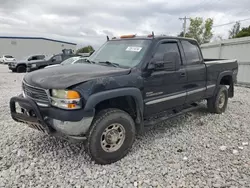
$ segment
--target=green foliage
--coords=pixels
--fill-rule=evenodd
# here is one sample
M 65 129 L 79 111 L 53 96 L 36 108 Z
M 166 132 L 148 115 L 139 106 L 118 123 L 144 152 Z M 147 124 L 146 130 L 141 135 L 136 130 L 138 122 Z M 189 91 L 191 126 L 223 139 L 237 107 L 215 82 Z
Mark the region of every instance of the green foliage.
M 95 50 L 94 49 L 93 47 L 89 45 L 90 46 L 88 46 L 78 49 L 76 53 L 89 53 Z
M 191 38 L 193 38 L 197 40 L 199 44 L 207 43 L 210 42 L 210 41 L 213 36 L 212 29 L 213 23 L 213 19 L 209 18 L 205 20 L 205 23 L 203 19 L 204 18 L 198 17 L 194 18 L 191 18 L 190 21 L 190 25 L 188 29 L 188 32 L 186 33 L 186 37 Z
M 179 37 L 183 37 L 184 36 L 184 32 L 183 31 L 177 36 Z
M 210 42 L 210 41 L 213 36 L 212 29 L 213 23 L 213 19 L 209 18 L 206 20 L 205 19 L 204 30 L 202 41 L 202 43 L 206 43 Z
M 236 22 L 236 23 L 229 32 L 229 39 L 234 38 L 237 36 L 240 31 L 240 22 Z
M 242 28 L 234 38 L 237 38 L 246 37 L 250 36 L 250 26 L 248 27 Z

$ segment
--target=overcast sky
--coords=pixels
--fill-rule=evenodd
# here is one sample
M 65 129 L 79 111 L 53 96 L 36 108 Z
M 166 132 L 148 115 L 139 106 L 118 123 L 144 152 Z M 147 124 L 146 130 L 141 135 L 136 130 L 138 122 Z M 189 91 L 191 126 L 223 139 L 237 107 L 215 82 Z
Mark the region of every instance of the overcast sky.
M 61 40 L 65 40 L 71 42 L 76 42 L 79 46 L 89 44 L 98 47 L 106 40 L 106 35 L 112 36 L 126 34 L 147 34 L 153 31 L 157 34 L 177 35 L 182 29 L 182 22 L 178 19 L 185 16 L 192 17 L 200 16 L 205 19 L 209 17 L 214 18 L 214 25 L 218 25 L 239 20 L 250 18 L 250 0 L 195 0 L 191 1 L 183 0 L 114 0 L 25 0 L 0 0 L 0 35 L 5 36 L 38 36 Z M 213 28 L 215 36 L 220 35 L 227 37 L 228 31 L 233 25 L 218 27 Z M 242 26 L 246 26 L 250 25 L 250 20 L 242 22 Z

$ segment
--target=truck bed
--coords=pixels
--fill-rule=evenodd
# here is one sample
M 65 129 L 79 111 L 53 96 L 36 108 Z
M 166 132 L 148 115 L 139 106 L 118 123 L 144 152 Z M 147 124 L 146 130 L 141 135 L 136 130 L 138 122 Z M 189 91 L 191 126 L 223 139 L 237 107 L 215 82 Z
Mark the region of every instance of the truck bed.
M 223 72 L 227 73 L 230 72 L 233 77 L 234 82 L 238 81 L 237 80 L 236 78 L 236 74 L 238 71 L 238 64 L 236 59 L 204 59 L 204 63 L 205 63 L 207 68 L 207 72 L 208 78 L 207 77 L 208 82 L 215 83 L 218 79 L 218 78 Z

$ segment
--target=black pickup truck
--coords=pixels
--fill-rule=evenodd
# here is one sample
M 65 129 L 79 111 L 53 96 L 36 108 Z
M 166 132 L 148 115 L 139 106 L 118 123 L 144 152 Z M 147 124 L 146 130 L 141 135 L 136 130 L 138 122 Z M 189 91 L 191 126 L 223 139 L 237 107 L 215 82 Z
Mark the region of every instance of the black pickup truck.
M 108 164 L 119 160 L 127 154 L 132 146 L 136 133 L 143 133 L 144 128 L 198 107 L 201 100 L 207 100 L 207 105 L 210 112 L 220 114 L 226 110 L 228 99 L 234 96 L 234 86 L 238 70 L 237 60 L 204 59 L 199 46 L 194 39 L 150 35 L 143 37 L 128 35 L 110 39 L 98 50 L 87 59 L 85 63 L 40 70 L 26 74 L 22 82 L 23 94 L 11 98 L 10 102 L 11 116 L 15 121 L 25 123 L 31 127 L 50 134 L 74 141 L 85 141 L 86 150 L 95 162 L 101 164 Z M 159 118 L 151 118 L 156 116 Z

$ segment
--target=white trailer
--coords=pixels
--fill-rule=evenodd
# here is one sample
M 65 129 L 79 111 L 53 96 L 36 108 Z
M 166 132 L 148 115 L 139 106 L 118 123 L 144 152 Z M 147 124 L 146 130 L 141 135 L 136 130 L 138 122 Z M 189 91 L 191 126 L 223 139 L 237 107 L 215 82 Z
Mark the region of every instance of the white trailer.
M 6 36 L 0 36 L 0 56 L 5 55 L 10 55 L 14 57 L 18 60 L 23 60 L 25 57 L 33 55 L 39 55 L 39 54 L 49 56 L 54 54 L 61 53 L 63 49 L 71 49 L 75 51 L 76 49 L 77 44 L 69 42 L 56 40 L 47 38 L 37 37 L 26 37 Z
M 237 79 L 239 84 L 250 85 L 250 37 L 242 37 L 244 38 L 229 39 L 216 42 L 209 43 L 201 45 L 201 48 L 203 55 L 204 58 L 221 59 L 237 59 L 239 64 L 239 70 Z

